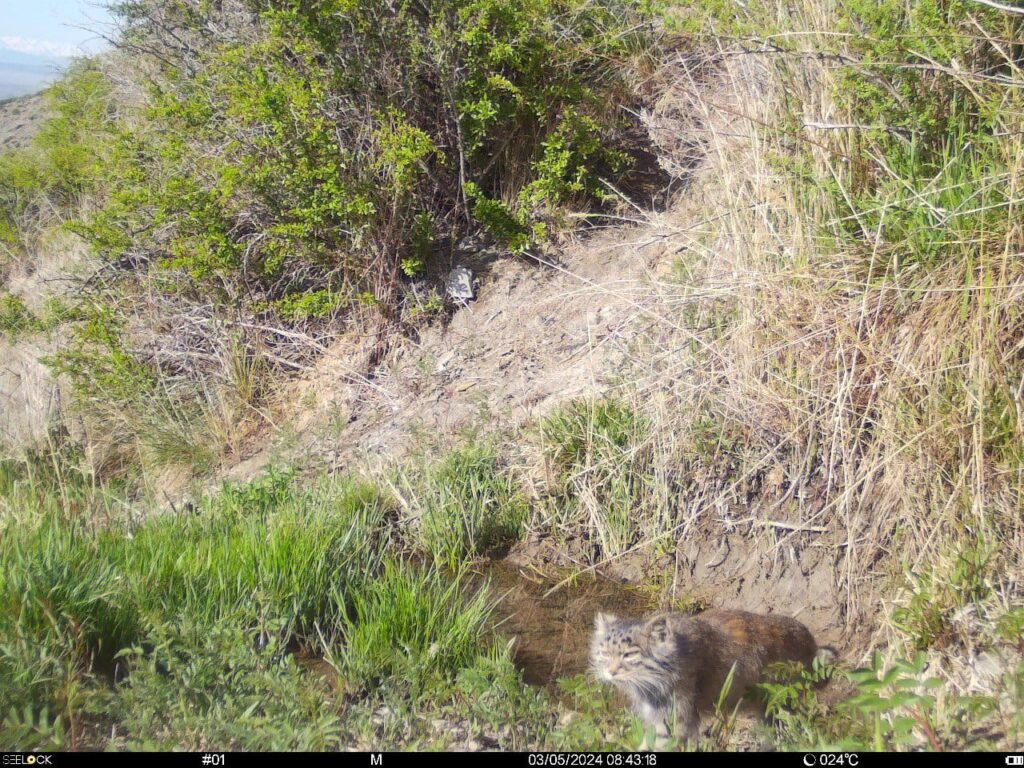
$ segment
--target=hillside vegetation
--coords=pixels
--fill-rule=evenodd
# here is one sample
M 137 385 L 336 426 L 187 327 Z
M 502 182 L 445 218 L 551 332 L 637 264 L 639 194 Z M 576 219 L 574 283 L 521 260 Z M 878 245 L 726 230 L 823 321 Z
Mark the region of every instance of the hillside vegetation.
M 63 394 L 42 442 L 9 445 L 0 472 L 0 745 L 8 748 L 479 749 L 635 749 L 648 736 L 617 699 L 584 674 L 532 687 L 500 621 L 502 596 L 486 584 L 488 561 L 503 556 L 562 590 L 597 574 L 624 579 L 664 609 L 736 606 L 796 614 L 839 651 L 838 665 L 765 681 L 768 723 L 721 710 L 705 723 L 700 749 L 1015 749 L 1024 742 L 1024 220 L 1019 211 L 1024 174 L 1024 13 L 975 0 L 644 3 L 621 0 L 444 0 L 418 2 L 136 0 L 118 4 L 118 49 L 77 67 L 48 93 L 51 115 L 30 146 L 0 154 L 0 331 L 7 349 L 38 352 Z M 577 292 L 590 299 L 584 356 L 560 346 L 543 360 L 503 352 L 494 382 L 434 385 L 458 351 L 442 352 L 445 335 L 464 321 L 484 347 L 503 306 L 486 284 L 518 289 L 514 323 L 541 330 L 577 322 Z M 579 387 L 513 417 L 511 386 L 536 368 Z M 477 305 L 447 301 L 442 278 L 454 263 L 488 254 Z M 321 424 L 316 391 L 344 389 L 327 374 L 340 359 L 356 394 Z M 37 277 L 44 256 L 69 243 L 86 253 L 67 259 L 58 288 Z M 265 471 L 246 482 L 220 480 L 260 443 Z M 296 432 L 331 435 L 335 460 L 325 465 Z M 450 413 L 473 414 L 449 429 Z

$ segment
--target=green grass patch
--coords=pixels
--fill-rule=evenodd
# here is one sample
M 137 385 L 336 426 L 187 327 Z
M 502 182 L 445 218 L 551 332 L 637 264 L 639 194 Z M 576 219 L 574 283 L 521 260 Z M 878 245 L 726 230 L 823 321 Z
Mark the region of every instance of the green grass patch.
M 650 425 L 647 419 L 630 405 L 620 399 L 609 398 L 601 400 L 575 400 L 564 405 L 542 422 L 540 432 L 552 476 L 553 524 L 566 533 L 577 532 L 581 525 L 586 530 L 594 548 L 591 557 L 613 556 L 626 550 L 640 538 L 657 532 L 651 524 L 647 490 L 650 486 L 651 452 L 647 440 Z
M 390 506 L 374 487 L 330 479 L 303 488 L 279 472 L 245 486 L 230 486 L 198 503 L 199 515 L 157 517 L 138 524 L 110 519 L 101 525 L 86 516 L 72 516 L 40 486 L 15 498 L 39 505 L 34 514 L 5 515 L 0 552 L 0 671 L 0 711 L 27 703 L 65 713 L 77 705 L 76 691 L 100 673 L 111 671 L 118 652 L 127 647 L 152 647 L 166 627 L 182 622 L 200 627 L 234 629 L 252 639 L 257 633 L 272 633 L 281 644 L 298 641 L 311 645 L 319 641 L 315 626 L 338 622 L 346 597 L 374 575 L 387 553 Z
M 419 513 L 418 538 L 422 546 L 435 562 L 456 571 L 465 560 L 494 551 L 515 542 L 519 538 L 528 516 L 528 506 L 515 480 L 501 463 L 494 445 L 480 443 L 460 447 L 406 483 L 409 494 Z
M 458 576 L 400 561 L 389 560 L 384 565 L 382 572 L 361 589 L 348 596 L 339 593 L 341 603 L 351 602 L 351 610 L 341 610 L 340 638 L 328 656 L 347 685 L 363 695 L 384 686 L 407 688 L 414 698 L 433 682 L 453 679 L 458 670 L 470 665 L 486 646 L 486 628 L 493 606 L 486 588 L 471 588 Z

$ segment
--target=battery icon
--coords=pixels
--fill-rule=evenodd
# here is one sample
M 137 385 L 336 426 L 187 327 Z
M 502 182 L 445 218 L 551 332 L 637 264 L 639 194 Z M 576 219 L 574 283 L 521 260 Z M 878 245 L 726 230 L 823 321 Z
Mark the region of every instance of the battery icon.
M 1005 761 L 1006 765 L 1011 766 L 1024 766 L 1024 755 L 1009 755 L 1005 757 Z

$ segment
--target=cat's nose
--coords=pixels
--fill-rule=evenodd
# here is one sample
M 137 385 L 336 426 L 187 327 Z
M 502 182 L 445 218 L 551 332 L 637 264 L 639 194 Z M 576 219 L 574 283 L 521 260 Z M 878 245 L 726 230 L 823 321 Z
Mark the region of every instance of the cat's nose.
M 620 664 L 613 664 L 608 666 L 608 670 L 609 674 L 613 676 L 617 675 L 621 670 L 622 668 Z

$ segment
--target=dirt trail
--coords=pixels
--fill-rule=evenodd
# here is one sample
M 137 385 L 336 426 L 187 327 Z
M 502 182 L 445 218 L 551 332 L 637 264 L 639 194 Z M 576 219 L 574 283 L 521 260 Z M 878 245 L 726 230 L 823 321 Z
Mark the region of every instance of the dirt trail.
M 664 253 L 654 227 L 647 226 L 586 236 L 563 252 L 558 264 L 540 265 L 523 260 L 503 259 L 476 271 L 482 278 L 477 299 L 455 312 L 448 326 L 426 328 L 417 340 L 404 340 L 386 359 L 371 381 L 352 379 L 355 364 L 350 347 L 344 345 L 326 355 L 298 388 L 316 394 L 319 409 L 303 415 L 297 428 L 305 435 L 305 446 L 344 463 L 355 455 L 401 457 L 425 435 L 445 440 L 469 432 L 519 426 L 548 411 L 556 402 L 607 390 L 632 337 L 631 326 L 650 306 L 646 277 L 657 268 Z M 332 410 L 345 416 L 345 428 L 335 435 L 307 431 L 314 425 L 326 423 Z M 470 257 L 461 262 L 480 268 Z

